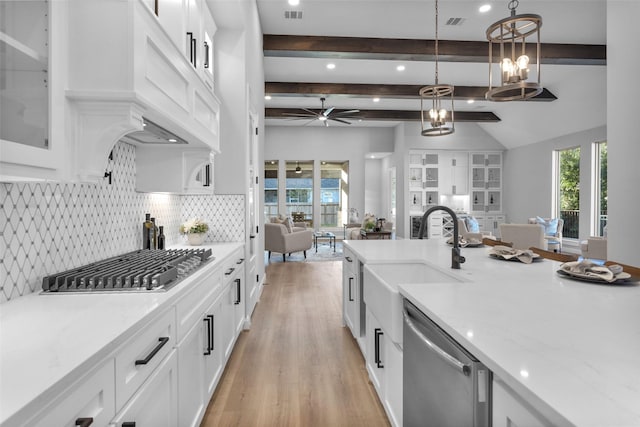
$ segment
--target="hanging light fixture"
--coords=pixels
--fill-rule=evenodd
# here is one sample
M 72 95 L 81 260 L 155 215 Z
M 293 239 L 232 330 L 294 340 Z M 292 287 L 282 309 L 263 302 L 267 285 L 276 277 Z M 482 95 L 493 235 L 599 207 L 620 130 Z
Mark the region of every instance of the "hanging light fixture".
M 516 15 L 516 9 L 519 4 L 519 0 L 511 0 L 508 5 L 511 12 L 509 17 L 496 22 L 487 29 L 486 34 L 489 44 L 489 88 L 485 96 L 490 101 L 503 101 L 524 100 L 540 94 L 543 90 L 540 84 L 540 28 L 542 24 L 542 19 L 539 15 L 531 14 Z M 527 52 L 527 38 L 532 39 L 537 36 L 536 42 L 529 42 L 535 46 L 536 81 L 529 80 L 530 71 L 529 66 L 531 60 Z M 500 78 L 500 85 L 494 85 L 494 70 L 499 70 Z
M 438 64 L 438 0 L 435 3 L 435 84 L 423 87 L 419 92 L 421 100 L 421 136 L 439 136 L 451 134 L 455 131 L 454 121 L 453 100 L 454 87 L 451 85 L 439 85 Z M 447 111 L 446 107 L 450 102 L 450 111 Z M 448 121 L 451 125 L 446 125 Z
M 301 167 L 300 167 L 298 162 L 296 162 L 296 166 L 297 165 L 295 169 L 295 173 L 297 174 L 301 174 L 302 170 Z

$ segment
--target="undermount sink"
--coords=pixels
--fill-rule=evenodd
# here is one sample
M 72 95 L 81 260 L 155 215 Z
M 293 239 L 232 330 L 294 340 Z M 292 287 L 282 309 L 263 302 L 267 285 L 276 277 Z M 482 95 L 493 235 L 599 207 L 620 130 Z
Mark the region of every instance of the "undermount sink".
M 463 282 L 464 280 L 444 272 L 438 269 L 423 263 L 395 263 L 393 264 L 372 264 L 364 266 L 363 298 L 365 303 L 383 327 L 391 340 L 401 345 L 403 340 L 402 298 L 398 291 L 398 284 L 418 284 Z

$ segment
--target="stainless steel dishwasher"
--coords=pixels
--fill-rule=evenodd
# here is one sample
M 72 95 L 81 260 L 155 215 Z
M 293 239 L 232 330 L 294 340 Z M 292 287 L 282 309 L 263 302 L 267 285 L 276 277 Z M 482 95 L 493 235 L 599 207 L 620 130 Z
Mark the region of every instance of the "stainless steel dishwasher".
M 491 372 L 481 363 L 410 302 L 404 299 L 403 352 L 403 418 L 405 427 L 425 426 L 442 427 L 487 427 L 491 425 Z

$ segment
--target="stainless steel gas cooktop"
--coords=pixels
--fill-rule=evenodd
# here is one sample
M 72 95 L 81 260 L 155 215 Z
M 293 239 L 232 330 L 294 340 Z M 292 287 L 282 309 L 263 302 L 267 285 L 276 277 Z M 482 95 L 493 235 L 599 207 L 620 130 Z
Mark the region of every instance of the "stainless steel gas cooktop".
M 173 286 L 207 262 L 213 260 L 211 249 L 186 249 L 182 250 L 139 250 L 52 275 L 43 278 L 43 293 L 70 292 L 136 292 L 165 291 Z

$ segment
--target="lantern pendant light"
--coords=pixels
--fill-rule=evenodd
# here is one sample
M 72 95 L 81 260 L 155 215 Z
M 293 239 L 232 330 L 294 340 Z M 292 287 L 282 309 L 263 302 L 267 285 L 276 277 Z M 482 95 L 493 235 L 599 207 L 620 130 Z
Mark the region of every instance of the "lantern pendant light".
M 486 34 L 489 44 L 489 88 L 485 96 L 487 100 L 496 101 L 503 101 L 524 100 L 540 94 L 543 90 L 540 84 L 540 28 L 542 24 L 542 19 L 539 15 L 531 14 L 515 15 L 519 0 L 511 0 L 508 5 L 511 12 L 510 17 L 501 20 L 494 23 L 487 29 Z M 529 64 L 531 60 L 529 55 L 534 53 L 532 47 L 527 52 L 527 38 L 531 39 L 535 38 L 535 42 L 530 42 L 530 46 L 535 47 L 536 82 L 529 80 L 530 74 Z M 494 73 L 498 69 L 500 85 L 494 85 Z
M 455 129 L 454 120 L 453 99 L 454 87 L 451 85 L 439 84 L 438 65 L 438 0 L 435 3 L 435 84 L 426 86 L 420 89 L 419 93 L 421 101 L 421 136 L 441 136 L 454 133 Z M 450 105 L 450 110 L 445 109 Z
M 296 166 L 297 165 L 295 169 L 295 173 L 297 174 L 301 174 L 302 172 L 302 170 L 300 166 L 299 167 L 299 162 L 296 162 Z

